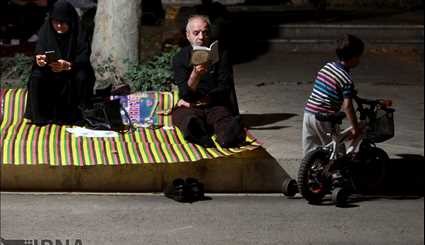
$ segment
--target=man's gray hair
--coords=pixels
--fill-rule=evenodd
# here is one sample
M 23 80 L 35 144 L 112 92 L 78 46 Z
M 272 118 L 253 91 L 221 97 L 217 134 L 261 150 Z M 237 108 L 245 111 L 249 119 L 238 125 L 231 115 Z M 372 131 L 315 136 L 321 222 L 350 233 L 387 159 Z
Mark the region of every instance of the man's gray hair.
M 209 17 L 204 15 L 193 15 L 189 17 L 187 23 L 186 27 L 186 31 L 189 32 L 190 30 L 190 25 L 192 22 L 193 21 L 197 19 L 203 20 L 207 24 L 210 29 L 211 25 L 211 22 Z

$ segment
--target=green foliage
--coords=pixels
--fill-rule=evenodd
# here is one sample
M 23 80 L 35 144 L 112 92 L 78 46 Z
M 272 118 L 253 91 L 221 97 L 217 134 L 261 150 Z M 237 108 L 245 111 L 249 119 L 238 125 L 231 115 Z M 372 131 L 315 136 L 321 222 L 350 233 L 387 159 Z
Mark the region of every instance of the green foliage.
M 173 76 L 172 72 L 171 65 L 172 58 L 176 55 L 179 50 L 178 48 L 172 48 L 171 50 L 162 53 L 152 58 L 146 62 L 141 64 L 131 63 L 127 61 L 126 62 L 128 65 L 128 69 L 124 75 L 124 81 L 128 83 L 132 89 L 132 91 L 147 91 L 151 90 L 158 91 L 170 91 L 172 86 L 172 82 Z
M 173 48 L 168 51 L 162 53 L 141 64 L 126 62 L 128 65 L 128 69 L 123 77 L 119 76 L 116 68 L 113 64 L 112 58 L 109 58 L 100 64 L 96 69 L 97 73 L 106 78 L 105 81 L 96 81 L 107 85 L 112 84 L 119 84 L 124 81 L 128 83 L 132 89 L 132 91 L 147 91 L 151 90 L 158 91 L 171 91 L 173 76 L 171 66 L 172 58 L 176 55 L 179 50 L 178 48 Z M 22 54 L 17 54 L 13 57 L 5 58 L 0 58 L 0 65 L 2 88 L 21 88 L 27 85 L 31 72 L 33 57 L 29 57 Z
M 32 57 L 26 56 L 23 54 L 17 54 L 13 57 L 0 58 L 0 67 L 1 75 L 2 87 L 9 88 L 20 88 L 25 87 L 28 82 L 31 72 L 32 65 L 33 59 Z

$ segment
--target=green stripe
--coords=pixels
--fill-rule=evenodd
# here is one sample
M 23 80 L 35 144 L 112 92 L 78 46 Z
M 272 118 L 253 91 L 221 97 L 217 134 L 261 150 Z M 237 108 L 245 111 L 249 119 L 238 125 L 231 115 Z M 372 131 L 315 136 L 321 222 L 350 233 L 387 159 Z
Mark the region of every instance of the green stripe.
M 121 164 L 145 162 L 175 162 L 194 161 L 226 155 L 238 153 L 245 150 L 251 150 L 256 148 L 260 145 L 255 141 L 249 146 L 242 148 L 220 149 L 207 149 L 191 144 L 180 138 L 178 128 L 174 132 L 162 129 L 148 132 L 143 128 L 130 135 L 122 135 L 117 139 L 110 141 L 110 148 L 112 148 L 111 161 L 106 156 L 107 151 L 104 139 L 76 139 L 64 131 L 66 127 L 49 125 L 43 129 L 46 134 L 41 134 L 40 128 L 30 125 L 26 125 L 22 119 L 24 114 L 25 104 L 27 94 L 25 90 L 1 90 L 4 109 L 1 125 L 2 163 L 21 164 L 40 164 L 47 163 L 53 165 L 60 165 L 74 164 L 80 166 L 87 164 Z M 160 110 L 165 111 L 171 103 L 165 93 L 156 93 L 160 98 Z M 160 115 L 163 124 L 168 124 L 167 120 L 171 121 L 171 115 Z M 143 131 L 147 137 L 149 142 L 145 142 L 140 138 Z M 179 97 L 173 96 L 176 103 Z

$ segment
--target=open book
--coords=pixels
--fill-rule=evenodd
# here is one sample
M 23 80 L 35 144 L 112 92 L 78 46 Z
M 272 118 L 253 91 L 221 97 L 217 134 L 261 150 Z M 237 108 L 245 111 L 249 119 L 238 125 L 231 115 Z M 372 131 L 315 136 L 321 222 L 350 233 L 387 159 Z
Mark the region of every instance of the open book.
M 193 49 L 191 59 L 191 64 L 194 65 L 198 65 L 207 63 L 212 64 L 216 64 L 219 60 L 219 45 L 218 41 L 214 41 L 209 47 L 198 46 L 194 46 Z

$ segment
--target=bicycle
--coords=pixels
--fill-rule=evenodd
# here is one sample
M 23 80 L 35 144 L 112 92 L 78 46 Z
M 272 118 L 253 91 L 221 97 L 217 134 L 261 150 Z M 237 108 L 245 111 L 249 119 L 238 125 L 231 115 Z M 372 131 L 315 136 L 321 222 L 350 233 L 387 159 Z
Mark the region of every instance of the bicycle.
M 298 192 L 309 202 L 315 204 L 320 203 L 326 194 L 331 194 L 332 201 L 338 205 L 345 205 L 352 192 L 362 193 L 379 190 L 382 186 L 384 182 L 386 173 L 386 163 L 390 160 L 388 154 L 382 149 L 377 147 L 376 144 L 386 141 L 394 137 L 394 120 L 393 115 L 395 110 L 391 108 L 392 102 L 388 100 L 372 100 L 362 99 L 356 96 L 357 111 L 359 114 L 360 124 L 363 129 L 363 135 L 346 150 L 345 143 L 351 135 L 351 126 L 341 131 L 341 124 L 346 115 L 342 112 L 327 114 L 317 114 L 316 119 L 320 121 L 326 121 L 331 123 L 333 129 L 329 133 L 332 139 L 330 143 L 317 149 L 306 156 L 302 161 L 299 169 L 297 181 L 290 179 L 284 181 L 282 189 L 285 195 L 289 196 L 293 196 Z

